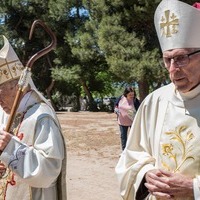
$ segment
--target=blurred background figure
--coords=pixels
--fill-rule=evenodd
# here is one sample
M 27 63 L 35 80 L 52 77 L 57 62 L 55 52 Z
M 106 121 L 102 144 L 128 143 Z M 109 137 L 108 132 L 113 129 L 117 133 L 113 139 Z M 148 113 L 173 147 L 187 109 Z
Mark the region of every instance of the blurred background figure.
M 127 140 L 128 132 L 128 130 L 131 126 L 135 116 L 137 110 L 140 104 L 139 100 L 137 99 L 135 89 L 131 87 L 126 87 L 122 95 L 118 98 L 116 102 L 114 111 L 117 115 L 117 119 L 119 126 L 120 130 L 120 134 L 122 151 L 125 149 Z
M 85 95 L 81 100 L 81 111 L 86 111 L 87 109 L 87 103 L 88 105 L 87 101 L 87 97 Z

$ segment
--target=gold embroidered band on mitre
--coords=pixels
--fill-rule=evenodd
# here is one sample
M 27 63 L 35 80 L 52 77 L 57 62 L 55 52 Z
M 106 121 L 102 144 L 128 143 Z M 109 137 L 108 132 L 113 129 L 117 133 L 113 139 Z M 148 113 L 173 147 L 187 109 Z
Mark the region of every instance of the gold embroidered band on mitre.
M 24 67 L 23 67 L 22 63 L 18 60 L 15 60 L 11 62 L 7 62 L 7 61 L 5 58 L 5 63 L 1 65 L 0 66 L 0 84 L 4 83 L 13 79 L 19 78 L 22 72 Z
M 24 67 L 20 61 L 14 50 L 10 44 L 8 40 L 4 35 L 3 37 L 4 41 L 4 45 L 0 51 L 0 84 L 2 84 L 8 81 L 19 78 L 21 75 Z

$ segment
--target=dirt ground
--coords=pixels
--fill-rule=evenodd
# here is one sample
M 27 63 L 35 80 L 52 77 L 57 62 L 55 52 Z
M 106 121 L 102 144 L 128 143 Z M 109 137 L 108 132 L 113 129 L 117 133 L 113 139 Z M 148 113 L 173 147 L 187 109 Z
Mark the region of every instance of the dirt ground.
M 114 170 L 119 158 L 121 152 L 119 130 L 115 114 L 113 113 L 80 111 L 82 112 L 61 112 L 57 113 L 62 127 L 67 146 L 68 177 L 68 200 L 121 200 L 119 193 L 119 188 Z

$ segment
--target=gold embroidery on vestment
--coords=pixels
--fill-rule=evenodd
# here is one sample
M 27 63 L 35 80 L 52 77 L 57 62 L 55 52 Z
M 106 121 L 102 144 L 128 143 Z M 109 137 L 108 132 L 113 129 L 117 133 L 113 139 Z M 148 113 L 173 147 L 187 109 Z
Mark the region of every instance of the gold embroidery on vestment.
M 14 185 L 16 184 L 15 180 L 15 176 L 13 172 L 7 167 L 5 167 L 3 163 L 0 163 L 0 170 L 2 167 L 2 172 L 4 169 L 4 172 L 0 173 L 0 200 L 5 200 L 6 193 L 8 185 L 11 184 L 9 185 Z M 15 136 L 17 135 L 17 130 L 18 130 L 17 128 L 18 126 L 12 131 Z
M 13 174 L 9 168 L 5 168 L 6 171 L 4 175 L 2 175 L 4 176 L 0 178 L 0 200 L 5 200 L 5 197 L 8 184 L 14 185 L 15 183 L 14 179 L 12 178 L 14 178 Z
M 175 164 L 175 168 L 173 169 L 165 162 L 162 159 L 162 166 L 169 171 L 173 171 L 174 172 L 179 171 L 183 164 L 190 159 L 196 160 L 193 158 L 195 157 L 188 155 L 190 154 L 192 145 L 190 143 L 191 140 L 193 140 L 194 136 L 192 132 L 191 131 L 187 131 L 186 134 L 182 134 L 187 130 L 187 127 L 185 126 L 180 126 L 174 129 L 174 131 L 169 131 L 164 133 L 169 136 L 170 136 L 170 141 L 174 141 L 178 142 L 179 146 L 176 146 L 172 143 L 166 143 L 162 144 L 161 149 L 162 147 L 162 155 L 168 157 L 170 162 L 172 162 Z M 177 158 L 177 152 L 180 151 L 181 151 L 181 157 Z

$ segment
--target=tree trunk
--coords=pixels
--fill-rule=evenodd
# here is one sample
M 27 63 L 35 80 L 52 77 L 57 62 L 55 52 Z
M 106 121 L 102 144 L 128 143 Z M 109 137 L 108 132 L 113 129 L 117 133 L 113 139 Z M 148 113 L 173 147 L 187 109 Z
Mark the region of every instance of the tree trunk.
M 144 99 L 149 93 L 149 85 L 147 81 L 143 80 L 138 82 L 139 90 L 139 95 L 140 101 L 141 103 Z
M 97 106 L 95 105 L 94 100 L 90 91 L 87 86 L 85 81 L 81 79 L 80 82 L 81 80 L 81 84 L 83 87 L 83 89 L 88 98 L 88 102 L 89 100 L 88 104 L 89 108 L 87 108 L 91 111 L 93 111 L 97 110 Z

